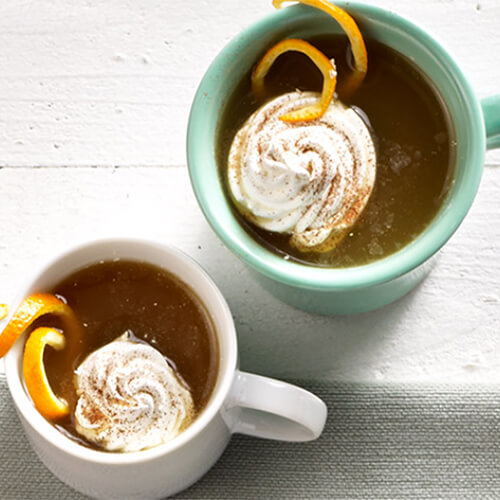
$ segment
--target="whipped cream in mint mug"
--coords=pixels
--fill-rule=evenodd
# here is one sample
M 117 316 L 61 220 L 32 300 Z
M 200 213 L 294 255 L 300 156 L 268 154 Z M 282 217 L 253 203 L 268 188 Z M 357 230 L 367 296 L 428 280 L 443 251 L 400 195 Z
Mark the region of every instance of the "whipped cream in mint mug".
M 479 100 L 463 73 L 449 53 L 430 35 L 410 21 L 382 8 L 360 3 L 339 1 L 334 3 L 349 12 L 357 22 L 364 37 L 389 47 L 411 62 L 435 88 L 449 118 L 453 144 L 452 181 L 437 213 L 427 226 L 406 245 L 393 253 L 374 261 L 349 267 L 323 267 L 305 264 L 272 251 L 247 231 L 236 214 L 235 205 L 254 224 L 266 230 L 284 229 L 293 234 L 291 240 L 298 248 L 323 244 L 338 229 L 331 223 L 327 231 L 308 231 L 307 222 L 328 221 L 312 203 L 305 211 L 302 207 L 303 197 L 295 196 L 287 212 L 274 203 L 284 191 L 278 191 L 278 197 L 262 200 L 267 186 L 259 192 L 255 174 L 260 167 L 254 155 L 266 148 L 247 134 L 261 125 L 259 114 L 266 115 L 264 107 L 252 116 L 237 135 L 228 158 L 228 165 L 218 165 L 219 128 L 228 100 L 244 77 L 249 75 L 264 53 L 279 41 L 291 38 L 306 39 L 331 33 L 342 33 L 340 26 L 322 11 L 303 4 L 280 9 L 247 28 L 228 44 L 215 59 L 202 80 L 192 106 L 187 135 L 187 154 L 189 171 L 194 192 L 208 222 L 227 247 L 252 269 L 262 285 L 278 298 L 298 308 L 321 314 L 349 314 L 376 309 L 397 300 L 417 285 L 430 272 L 437 253 L 453 234 L 467 214 L 479 186 L 486 149 L 500 147 L 500 95 Z M 360 185 L 372 187 L 370 143 L 359 151 L 368 151 L 363 160 L 364 176 Z M 239 171 L 237 166 L 243 154 L 247 154 L 249 165 L 256 170 Z M 271 174 L 282 168 L 272 161 L 281 154 L 278 149 L 266 167 Z M 301 178 L 299 174 L 292 178 L 297 193 L 302 194 Z M 359 196 L 353 202 L 362 208 L 354 212 L 357 217 L 367 200 Z M 274 179 L 267 178 L 269 189 L 276 189 Z M 286 112 L 290 111 L 285 101 L 277 102 Z M 292 131 L 285 130 L 292 142 L 296 141 Z M 354 150 L 351 144 L 347 144 L 345 150 Z M 224 170 L 230 168 L 227 182 Z M 246 146 L 242 143 L 242 134 L 248 142 Z M 352 217 L 353 210 L 344 212 Z

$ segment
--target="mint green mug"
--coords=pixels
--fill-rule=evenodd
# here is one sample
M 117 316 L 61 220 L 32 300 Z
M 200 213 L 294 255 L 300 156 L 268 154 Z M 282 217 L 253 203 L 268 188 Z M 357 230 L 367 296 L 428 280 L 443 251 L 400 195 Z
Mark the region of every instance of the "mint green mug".
M 210 66 L 199 87 L 192 106 L 187 133 L 187 158 L 192 185 L 199 204 L 210 225 L 228 248 L 253 270 L 263 286 L 279 299 L 298 308 L 321 314 L 348 314 L 376 309 L 400 298 L 418 284 L 431 269 L 436 254 L 456 230 L 470 208 L 480 182 L 486 148 L 500 147 L 500 95 L 479 100 L 461 70 L 446 50 L 427 33 L 409 21 L 391 12 L 374 6 L 353 2 L 337 1 L 337 5 L 343 7 L 355 17 L 364 36 L 373 38 L 395 49 L 413 61 L 437 87 L 450 115 L 457 142 L 454 181 L 439 213 L 426 229 L 414 240 L 398 252 L 370 264 L 349 268 L 319 268 L 288 261 L 264 248 L 248 235 L 235 218 L 231 210 L 230 202 L 224 194 L 223 183 L 216 161 L 216 144 L 218 121 L 226 101 L 243 75 L 248 72 L 265 50 L 283 38 L 306 38 L 316 34 L 340 32 L 340 27 L 327 15 L 315 9 L 301 5 L 292 6 L 273 13 L 243 31 L 226 46 Z

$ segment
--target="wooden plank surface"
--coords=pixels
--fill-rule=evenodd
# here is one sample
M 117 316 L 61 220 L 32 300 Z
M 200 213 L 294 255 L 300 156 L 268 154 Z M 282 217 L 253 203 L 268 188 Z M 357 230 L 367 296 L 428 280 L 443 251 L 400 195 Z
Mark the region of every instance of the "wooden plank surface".
M 271 11 L 270 0 L 236 2 L 124 0 L 43 0 L 39 1 L 3 0 L 0 4 L 0 271 L 0 299 L 10 301 L 23 276 L 35 262 L 76 241 L 90 237 L 128 235 L 152 237 L 179 246 L 202 263 L 222 289 L 232 309 L 238 327 L 243 368 L 277 376 L 329 378 L 339 380 L 434 381 L 500 381 L 500 165 L 500 153 L 489 153 L 481 189 L 469 217 L 446 247 L 434 272 L 419 288 L 399 302 L 376 312 L 345 318 L 329 318 L 310 315 L 285 306 L 260 289 L 237 259 L 223 247 L 205 222 L 191 191 L 185 165 L 185 131 L 190 104 L 197 86 L 211 60 L 228 40 L 248 24 Z M 500 3 L 496 0 L 379 0 L 372 2 L 408 16 L 437 36 L 455 55 L 480 96 L 500 92 Z
M 477 200 L 466 221 L 445 248 L 436 268 L 421 286 L 399 302 L 375 312 L 349 317 L 331 318 L 311 315 L 282 304 L 260 288 L 246 269 L 219 241 L 205 222 L 192 193 L 186 168 L 153 167 L 140 169 L 123 167 L 119 168 L 6 168 L 0 170 L 0 200 L 9 209 L 0 211 L 0 227 L 3 233 L 0 243 L 0 298 L 10 300 L 19 282 L 37 260 L 53 254 L 63 247 L 91 237 L 133 235 L 154 238 L 177 246 L 198 260 L 214 278 L 231 306 L 238 328 L 243 368 L 277 376 L 331 378 L 337 380 L 429 380 L 481 381 L 500 380 L 500 349 L 499 322 L 500 295 L 499 276 L 500 213 L 498 206 L 500 187 L 500 168 L 487 168 Z
M 181 165 L 185 163 L 184 139 L 189 108 L 199 81 L 210 63 L 223 46 L 245 26 L 272 11 L 271 0 L 234 1 L 130 0 L 71 0 L 47 0 L 37 1 L 1 0 L 0 6 L 0 165 L 37 165 L 108 166 Z M 409 17 L 430 31 L 454 54 L 480 96 L 500 92 L 500 29 L 500 1 L 492 0 L 379 0 L 372 2 Z M 500 160 L 499 154 L 488 162 Z

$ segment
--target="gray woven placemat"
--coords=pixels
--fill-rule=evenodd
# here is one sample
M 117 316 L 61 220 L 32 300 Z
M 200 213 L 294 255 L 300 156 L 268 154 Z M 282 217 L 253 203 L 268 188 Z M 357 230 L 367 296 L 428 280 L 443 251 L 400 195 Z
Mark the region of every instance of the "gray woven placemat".
M 365 385 L 315 382 L 301 384 L 320 396 L 329 406 L 329 417 L 324 434 L 316 442 L 296 444 L 276 442 L 236 436 L 217 465 L 198 483 L 177 497 L 191 499 L 443 499 L 500 499 L 500 387 L 475 386 Z M 23 434 L 8 393 L 4 378 L 0 375 L 0 500 L 51 500 L 55 498 L 73 500 L 85 498 L 61 483 L 46 470 L 31 450 Z

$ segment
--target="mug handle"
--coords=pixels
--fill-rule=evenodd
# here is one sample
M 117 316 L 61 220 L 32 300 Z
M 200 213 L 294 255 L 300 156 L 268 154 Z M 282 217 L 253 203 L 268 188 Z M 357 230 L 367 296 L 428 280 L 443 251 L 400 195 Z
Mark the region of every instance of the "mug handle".
M 500 148 L 500 95 L 494 95 L 482 99 L 481 104 L 485 123 L 487 139 L 487 148 L 490 149 Z
M 236 371 L 233 383 L 225 405 L 224 418 L 232 433 L 239 433 L 263 438 L 287 441 L 309 441 L 318 438 L 324 427 L 327 414 L 327 408 L 324 402 L 312 393 L 293 385 L 273 379 L 240 371 Z

